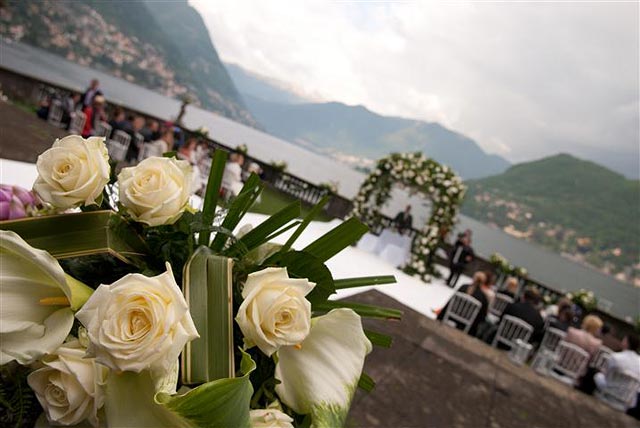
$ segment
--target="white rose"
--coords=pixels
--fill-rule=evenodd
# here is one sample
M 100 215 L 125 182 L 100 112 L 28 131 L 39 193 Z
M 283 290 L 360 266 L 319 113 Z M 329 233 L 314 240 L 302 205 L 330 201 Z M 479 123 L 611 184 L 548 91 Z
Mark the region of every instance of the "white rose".
M 81 204 L 88 205 L 94 204 L 108 182 L 110 174 L 109 156 L 103 137 L 92 137 L 85 139 L 76 135 L 70 135 L 54 142 L 53 146 L 38 157 L 36 165 L 39 176 L 33 186 L 34 190 L 42 200 L 60 209 L 67 209 Z
M 239 308 L 236 320 L 240 327 L 244 336 L 245 343 L 250 347 L 255 345 L 265 354 L 270 356 L 282 346 L 298 344 L 304 340 L 308 334 L 310 329 L 311 309 L 310 303 L 305 297 L 316 285 L 305 279 L 297 279 L 289 278 L 286 268 L 267 268 L 249 275 L 242 291 L 243 302 Z
M 277 409 L 257 409 L 250 411 L 250 424 L 252 428 L 293 428 L 293 419 L 288 415 Z
M 155 277 L 149 277 L 139 274 L 129 274 L 110 285 L 100 285 L 76 316 L 87 329 L 90 342 L 87 354 L 95 357 L 98 362 L 118 371 L 132 371 L 139 372 L 148 368 L 157 374 L 168 373 L 173 369 L 175 362 L 187 342 L 199 337 L 193 322 L 183 295 L 176 283 L 169 264 L 167 262 L 167 271 Z
M 28 384 L 35 393 L 50 423 L 65 425 L 75 425 L 87 419 L 93 426 L 98 426 L 97 412 L 102 406 L 104 402 L 104 386 L 108 370 L 91 358 L 84 358 L 85 350 L 78 341 L 74 340 L 59 347 L 53 354 L 45 356 L 43 360 L 44 366 L 28 375 Z
M 188 202 L 193 190 L 193 171 L 189 162 L 172 158 L 152 157 L 144 160 L 134 167 L 124 168 L 118 176 L 120 202 L 125 206 L 134 220 L 152 226 L 171 224 L 177 220 L 187 207 Z

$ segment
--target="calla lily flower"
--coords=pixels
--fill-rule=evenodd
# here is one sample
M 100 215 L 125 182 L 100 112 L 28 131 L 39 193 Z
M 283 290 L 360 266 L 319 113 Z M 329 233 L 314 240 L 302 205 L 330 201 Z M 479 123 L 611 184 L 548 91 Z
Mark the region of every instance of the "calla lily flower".
M 15 360 L 22 364 L 30 364 L 44 355 L 52 352 L 62 344 L 72 328 L 74 320 L 74 313 L 88 298 L 94 290 L 65 274 L 58 262 L 48 252 L 33 248 L 14 232 L 8 231 L 0 231 L 0 365 Z
M 314 426 L 343 426 L 363 368 L 365 356 L 372 350 L 372 345 L 365 335 L 363 330 L 360 316 L 350 309 L 336 309 L 323 316 L 313 318 L 310 333 L 300 345 L 281 347 L 278 353 L 278 360 L 275 371 L 275 377 L 282 382 L 276 386 L 276 391 L 282 402 L 300 414 L 311 414 Z

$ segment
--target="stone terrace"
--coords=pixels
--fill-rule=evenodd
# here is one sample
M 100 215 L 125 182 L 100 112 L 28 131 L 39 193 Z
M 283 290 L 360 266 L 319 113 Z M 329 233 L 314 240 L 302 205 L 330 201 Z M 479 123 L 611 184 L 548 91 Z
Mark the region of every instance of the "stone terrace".
M 613 410 L 593 397 L 586 395 L 555 380 L 540 376 L 528 367 L 517 367 L 509 361 L 505 352 L 499 351 L 459 331 L 429 319 L 377 291 L 352 296 L 346 300 L 397 308 L 405 311 L 401 322 L 365 320 L 365 327 L 394 336 L 394 343 L 390 349 L 376 348 L 366 361 L 365 370 L 377 383 L 375 390 L 368 394 L 358 391 L 350 415 L 352 425 L 364 427 L 466 427 L 470 428 L 527 427 L 598 428 L 611 427 L 640 427 L 640 422 L 620 412 Z

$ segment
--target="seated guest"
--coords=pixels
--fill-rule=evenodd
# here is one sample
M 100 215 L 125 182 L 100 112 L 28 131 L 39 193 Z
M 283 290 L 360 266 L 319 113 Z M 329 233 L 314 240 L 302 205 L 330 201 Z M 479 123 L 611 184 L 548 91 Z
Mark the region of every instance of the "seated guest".
M 608 324 L 604 324 L 601 329 L 600 339 L 602 339 L 603 345 L 615 352 L 619 352 L 623 350 L 622 343 L 616 336 L 614 331 L 612 327 Z
M 574 317 L 573 309 L 571 305 L 563 305 L 559 310 L 557 316 L 549 316 L 548 318 L 549 322 L 548 323 L 549 327 L 556 328 L 566 332 L 571 325 Z
M 450 274 L 446 282 L 452 289 L 456 284 L 460 276 L 464 270 L 467 264 L 473 261 L 475 255 L 471 245 L 471 239 L 469 234 L 460 234 L 455 244 L 451 253 L 449 264 Z
M 640 345 L 640 339 L 635 334 L 627 334 L 622 342 L 622 351 L 614 353 L 609 359 L 605 367 L 605 373 L 597 373 L 594 377 L 595 384 L 598 389 L 602 391 L 612 392 L 614 390 L 622 386 L 615 383 L 610 374 L 616 371 L 625 371 L 640 380 L 640 356 L 638 352 Z M 630 404 L 629 408 L 634 408 L 636 404 L 635 400 Z
M 93 96 L 93 103 L 89 106 L 84 108 L 83 112 L 85 115 L 86 119 L 84 128 L 81 135 L 86 138 L 92 135 L 95 135 L 101 122 L 107 119 L 105 111 L 105 98 L 100 95 Z
M 602 344 L 602 340 L 597 337 L 603 324 L 602 320 L 598 317 L 594 315 L 587 315 L 583 320 L 580 330 L 573 327 L 569 327 L 565 339 L 565 341 L 575 344 L 589 353 L 591 357 L 596 353 Z
M 145 157 L 161 157 L 165 153 L 170 151 L 173 147 L 174 142 L 174 138 L 173 129 L 169 128 L 164 131 L 159 139 L 145 145 Z
M 487 298 L 488 302 L 491 307 L 495 298 L 495 290 L 494 292 L 495 284 L 495 275 L 490 271 L 485 271 L 484 273 L 486 278 L 486 282 L 482 286 L 482 290 L 485 294 Z
M 244 155 L 237 152 L 232 154 L 226 164 L 222 179 L 221 188 L 224 197 L 227 198 L 234 197 L 238 195 L 243 186 L 242 177 L 242 167 L 244 163 Z
M 154 141 L 160 138 L 160 125 L 158 121 L 154 120 L 149 120 L 146 126 L 142 128 L 139 132 L 144 138 L 144 142 L 149 142 Z
M 486 277 L 484 272 L 476 272 L 473 277 L 473 282 L 470 284 L 466 284 L 461 287 L 458 292 L 470 295 L 481 303 L 481 308 L 469 331 L 469 334 L 475 336 L 479 325 L 485 320 L 488 310 L 489 304 L 486 296 L 482 289 L 483 284 L 486 282 Z M 437 319 L 442 320 L 446 312 L 448 304 L 439 312 Z
M 526 288 L 520 301 L 508 304 L 503 312 L 502 317 L 509 315 L 521 319 L 533 327 L 533 333 L 529 341 L 530 342 L 536 343 L 540 341 L 544 332 L 544 321 L 537 307 L 539 303 L 540 299 L 539 293 L 532 288 Z
M 407 205 L 404 211 L 398 213 L 395 217 L 393 221 L 394 226 L 397 228 L 400 234 L 404 234 L 408 232 L 412 229 L 412 223 L 413 219 L 411 213 L 411 206 Z
M 510 277 L 506 280 L 504 288 L 498 291 L 498 293 L 511 297 L 513 299 L 516 295 L 518 291 L 519 285 L 518 279 L 514 277 Z
M 76 106 L 81 100 L 80 94 L 72 93 L 65 97 L 62 102 L 62 106 L 63 114 L 62 118 L 61 123 L 65 124 L 67 129 L 76 110 Z
M 187 142 L 178 149 L 177 157 L 180 159 L 189 161 L 192 165 L 196 165 L 196 149 L 197 141 L 194 137 L 187 139 Z
M 132 130 L 132 126 L 131 122 L 126 119 L 125 111 L 118 106 L 114 112 L 112 119 L 109 122 L 109 124 L 112 128 L 113 131 L 118 130 L 122 130 L 128 133 Z

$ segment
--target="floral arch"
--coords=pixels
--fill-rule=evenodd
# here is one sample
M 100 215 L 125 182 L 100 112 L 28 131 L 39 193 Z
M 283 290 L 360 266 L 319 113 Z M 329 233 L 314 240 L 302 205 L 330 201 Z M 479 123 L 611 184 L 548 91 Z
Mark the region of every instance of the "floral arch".
M 414 153 L 394 153 L 378 161 L 376 167 L 364 181 L 354 201 L 353 216 L 357 217 L 370 226 L 378 226 L 382 220 L 380 209 L 389 199 L 391 190 L 394 184 L 400 184 L 428 196 L 432 202 L 431 216 L 423 227 L 415 234 L 412 245 L 410 262 L 403 269 L 409 274 L 418 276 L 427 281 L 434 272 L 433 263 L 433 255 L 441 242 L 446 236 L 455 222 L 459 207 L 466 189 L 461 178 L 448 167 L 426 157 L 420 152 Z

